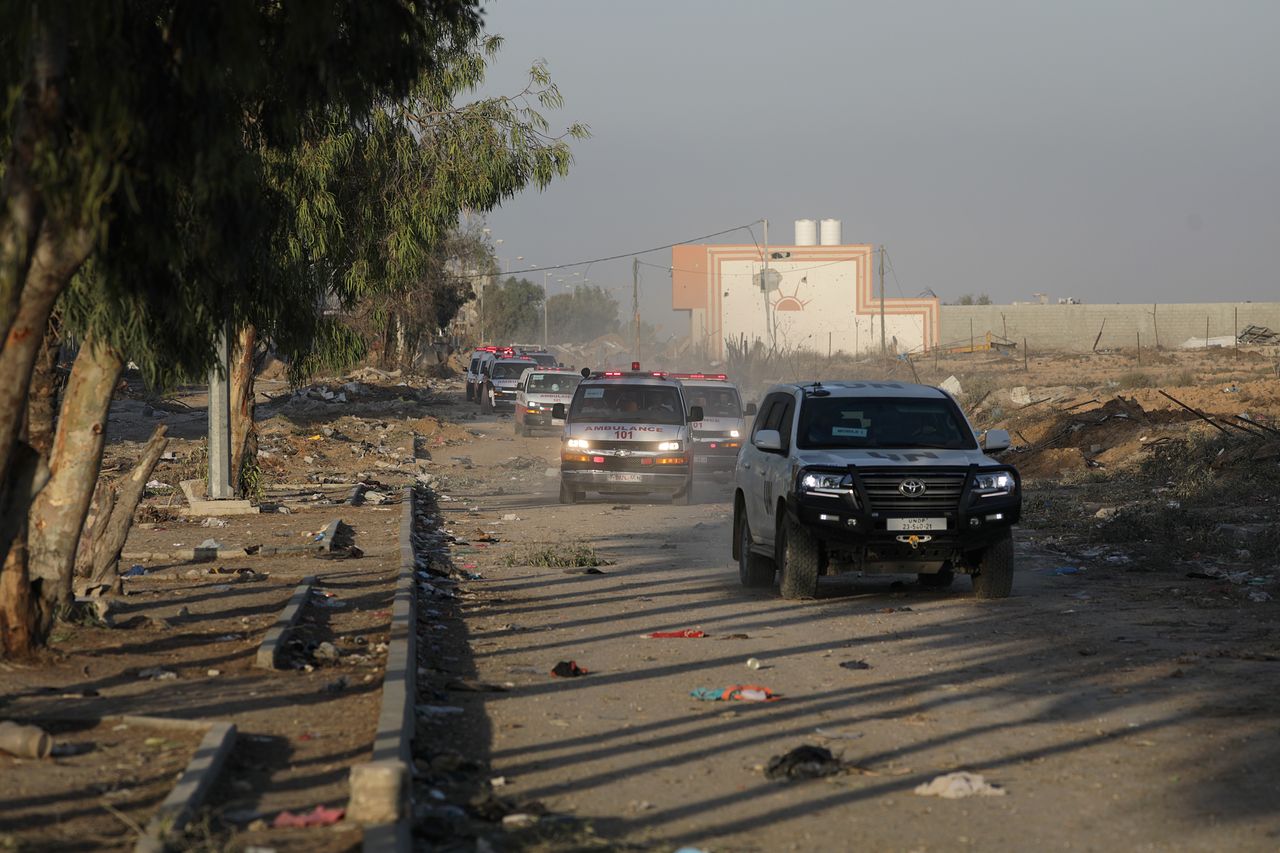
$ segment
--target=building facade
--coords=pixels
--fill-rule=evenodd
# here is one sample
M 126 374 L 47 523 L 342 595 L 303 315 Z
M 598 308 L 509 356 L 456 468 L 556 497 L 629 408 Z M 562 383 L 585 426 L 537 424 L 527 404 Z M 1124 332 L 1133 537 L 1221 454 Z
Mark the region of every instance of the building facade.
M 753 342 L 757 340 L 783 351 L 801 350 L 863 354 L 880 352 L 882 341 L 890 353 L 921 352 L 939 343 L 939 300 L 934 297 L 887 297 L 882 301 L 875 281 L 877 250 L 869 244 L 837 245 L 769 245 L 766 277 L 765 248 L 753 244 L 676 246 L 672 252 L 672 308 L 688 312 L 690 339 L 694 347 L 704 347 L 713 358 L 723 358 L 727 340 Z

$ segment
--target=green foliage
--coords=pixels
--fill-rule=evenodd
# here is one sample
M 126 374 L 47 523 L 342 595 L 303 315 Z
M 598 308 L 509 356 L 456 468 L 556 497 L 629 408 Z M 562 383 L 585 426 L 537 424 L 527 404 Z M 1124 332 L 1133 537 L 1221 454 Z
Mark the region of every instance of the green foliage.
M 552 295 L 548 300 L 549 337 L 552 342 L 563 343 L 579 343 L 592 340 L 603 335 L 619 331 L 619 308 L 617 300 L 604 289 L 594 286 L 583 286 L 574 289 L 572 293 Z
M 485 287 L 482 301 L 483 321 L 486 335 L 490 341 L 505 343 L 520 341 L 542 341 L 542 310 L 543 292 L 541 284 L 536 284 L 528 279 L 509 277 L 505 281 Z
M 988 294 L 984 293 L 977 295 L 976 297 L 972 294 L 967 293 L 960 296 L 954 304 L 961 305 L 988 305 L 992 304 L 992 300 Z

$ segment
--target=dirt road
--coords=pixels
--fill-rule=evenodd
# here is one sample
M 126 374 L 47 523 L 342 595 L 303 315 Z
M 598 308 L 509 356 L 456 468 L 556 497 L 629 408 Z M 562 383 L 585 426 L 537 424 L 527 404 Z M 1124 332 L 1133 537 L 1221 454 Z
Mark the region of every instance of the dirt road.
M 1273 850 L 1280 846 L 1280 744 L 1276 730 L 1280 649 L 1274 637 L 1275 602 L 1255 604 L 1161 566 L 1084 561 L 1049 549 L 1034 530 L 1020 530 L 1015 596 L 1007 601 L 975 601 L 962 577 L 949 592 L 922 591 L 911 578 L 824 579 L 817 601 L 795 602 L 741 587 L 729 551 L 729 486 L 703 483 L 689 508 L 602 497 L 572 508 L 556 504 L 556 478 L 513 482 L 510 458 L 537 456 L 556 467 L 558 438 L 514 438 L 508 417 L 470 423 L 483 436 L 466 449 L 466 484 L 441 505 L 446 526 L 461 538 L 490 530 L 502 543 L 460 548 L 456 557 L 484 578 L 463 583 L 461 618 L 434 626 L 437 675 L 514 685 L 506 693 L 439 692 L 469 714 L 431 717 L 425 753 L 455 747 L 501 780 L 496 793 L 586 820 L 608 845 L 717 850 Z M 771 782 L 761 771 L 771 758 L 806 743 L 828 748 L 858 769 L 817 781 Z M 531 545 L 561 546 L 585 542 L 610 561 L 599 574 L 518 564 Z M 981 774 L 1006 794 L 953 800 L 915 795 L 914 787 L 957 769 Z M 760 684 L 783 697 L 767 703 L 697 701 L 691 689 Z M 571 659 L 591 671 L 585 678 L 552 678 L 552 666 Z M 701 628 L 704 639 L 644 639 L 646 632 Z M 440 472 L 462 476 L 462 463 L 449 463 Z

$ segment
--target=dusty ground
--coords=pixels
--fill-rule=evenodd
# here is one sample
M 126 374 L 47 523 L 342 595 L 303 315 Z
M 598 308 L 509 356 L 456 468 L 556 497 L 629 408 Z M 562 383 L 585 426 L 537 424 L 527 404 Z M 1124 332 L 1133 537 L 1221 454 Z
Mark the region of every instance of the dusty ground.
M 1238 414 L 1280 427 L 1274 353 L 1205 353 L 1128 354 L 1033 357 L 1027 362 L 984 355 L 917 363 L 923 382 L 958 376 L 976 424 L 1014 431 L 1012 459 L 1029 476 L 1014 598 L 976 602 L 962 577 L 950 592 L 924 592 L 910 578 L 825 580 L 818 600 L 800 603 L 741 588 L 729 552 L 728 486 L 702 483 L 690 508 L 603 498 L 572 508 L 556 504 L 557 438 L 515 438 L 509 416 L 482 418 L 453 382 L 408 386 L 367 374 L 359 388 L 334 380 L 298 396 L 269 383 L 260 399 L 265 505 L 290 509 L 212 528 L 171 520 L 164 507 L 182 502 L 160 486 L 126 551 L 153 554 L 116 617 L 130 627 L 60 626 L 53 653 L 36 667 L 4 665 L 0 705 L 8 716 L 47 720 L 125 711 L 236 720 L 242 733 L 198 842 L 213 849 L 341 850 L 360 843 L 350 827 L 275 831 L 253 822 L 285 810 L 346 803 L 346 767 L 366 754 L 376 711 L 399 506 L 338 507 L 347 483 L 364 481 L 392 500 L 415 477 L 431 484 L 438 501 L 421 539 L 430 590 L 423 586 L 415 829 L 420 849 L 892 850 L 1025 849 L 1273 850 L 1280 846 L 1276 733 L 1278 519 L 1276 442 L 1240 434 L 1227 437 L 1160 395 L 1157 389 L 1222 420 Z M 116 741 L 99 731 L 89 753 L 21 766 L 26 789 L 0 764 L 0 845 L 92 849 L 129 843 L 125 824 L 97 801 L 118 795 L 139 824 L 162 793 L 133 765 L 112 788 L 88 778 L 61 792 L 77 761 L 110 770 Z M 169 422 L 175 459 L 155 472 L 164 484 L 198 475 L 202 461 L 203 404 L 197 391 L 169 402 L 127 397 L 113 407 L 108 467 L 125 468 L 157 420 Z M 269 674 L 249 667 L 256 644 L 301 574 L 318 572 L 343 607 L 311 607 L 302 643 L 330 640 L 344 652 L 341 664 L 319 665 L 299 646 L 296 668 Z M 155 555 L 215 538 L 229 546 L 302 544 L 334 516 L 353 523 L 364 558 L 330 563 L 290 553 L 176 567 Z M 821 781 L 774 782 L 761 772 L 771 758 L 805 744 L 827 747 L 847 761 L 847 771 Z M 981 773 L 1005 795 L 945 800 L 914 795 L 915 786 L 955 769 Z M 783 698 L 767 703 L 695 701 L 691 689 L 762 684 Z M 599 571 L 540 565 L 545 557 L 596 551 Z M 34 824 L 55 813 L 90 821 L 64 837 Z M 704 639 L 643 639 L 652 630 L 702 629 Z M 551 677 L 556 662 L 573 660 L 591 673 L 573 680 Z M 137 671 L 157 665 L 177 672 L 174 681 L 139 680 Z
M 832 579 L 815 602 L 791 602 L 740 587 L 729 555 L 730 521 L 724 488 L 704 486 L 692 508 L 605 499 L 568 509 L 555 503 L 554 478 L 544 478 L 535 494 L 474 499 L 482 525 L 506 540 L 473 559 L 484 579 L 463 583 L 464 658 L 446 662 L 451 673 L 514 688 L 489 695 L 447 691 L 447 701 L 472 713 L 432 719 L 434 740 L 480 759 L 503 797 L 583 819 L 608 846 L 631 844 L 663 850 L 689 844 L 709 850 L 1276 849 L 1280 832 L 1276 817 L 1275 678 L 1280 671 L 1275 602 L 1252 602 L 1230 583 L 1188 578 L 1161 565 L 1115 564 L 1120 548 L 1084 560 L 1031 528 L 1021 530 L 1016 597 L 999 603 L 973 600 L 962 578 L 951 593 L 923 592 L 910 581 Z M 780 783 L 763 778 L 762 765 L 802 743 L 826 746 L 861 769 L 823 781 Z M 587 542 L 612 563 L 594 574 L 507 564 L 511 543 L 576 541 Z M 980 773 L 1007 795 L 949 801 L 913 795 L 913 787 L 959 768 Z M 555 456 L 556 440 L 502 438 L 472 446 L 475 468 L 502 479 L 500 460 L 513 454 Z M 693 687 L 762 684 L 784 698 L 767 704 L 697 702 L 688 695 Z M 591 674 L 572 680 L 551 678 L 548 671 L 560 660 L 574 660 Z M 691 628 L 707 632 L 705 639 L 643 639 L 647 632 Z M 851 660 L 866 661 L 869 670 L 842 669 Z

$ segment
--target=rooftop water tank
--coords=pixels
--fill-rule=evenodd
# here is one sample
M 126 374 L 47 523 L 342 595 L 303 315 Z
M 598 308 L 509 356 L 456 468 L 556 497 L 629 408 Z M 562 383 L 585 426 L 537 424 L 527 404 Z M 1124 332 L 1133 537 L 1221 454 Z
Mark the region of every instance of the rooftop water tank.
M 795 245 L 800 246 L 813 246 L 818 245 L 818 223 L 812 219 L 799 219 L 795 221 Z
M 821 220 L 820 227 L 820 244 L 823 246 L 837 246 L 842 245 L 842 227 L 841 220 L 828 218 Z

